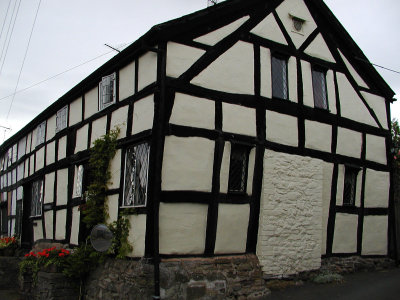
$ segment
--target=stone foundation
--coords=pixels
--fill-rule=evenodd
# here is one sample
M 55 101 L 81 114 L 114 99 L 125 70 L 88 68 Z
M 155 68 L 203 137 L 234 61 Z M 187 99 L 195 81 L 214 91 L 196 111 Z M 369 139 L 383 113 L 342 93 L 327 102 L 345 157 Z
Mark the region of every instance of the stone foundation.
M 8 289 L 17 288 L 18 286 L 19 263 L 21 259 L 17 257 L 0 257 L 0 289 Z

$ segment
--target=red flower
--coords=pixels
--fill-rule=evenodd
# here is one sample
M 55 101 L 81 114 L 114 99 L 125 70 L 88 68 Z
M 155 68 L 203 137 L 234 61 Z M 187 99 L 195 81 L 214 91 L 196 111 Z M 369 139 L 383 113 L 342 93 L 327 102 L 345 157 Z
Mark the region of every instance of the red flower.
M 58 256 L 60 257 L 64 257 L 66 255 L 63 253 L 59 253 Z

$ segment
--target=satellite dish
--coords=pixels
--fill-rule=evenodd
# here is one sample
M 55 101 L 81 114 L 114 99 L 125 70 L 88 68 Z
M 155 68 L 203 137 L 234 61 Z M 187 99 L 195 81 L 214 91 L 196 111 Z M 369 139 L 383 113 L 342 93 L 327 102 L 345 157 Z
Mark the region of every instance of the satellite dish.
M 102 224 L 97 224 L 92 230 L 90 236 L 91 243 L 93 247 L 96 251 L 102 252 L 106 252 L 110 247 L 112 243 L 113 235 L 112 233 L 106 225 Z

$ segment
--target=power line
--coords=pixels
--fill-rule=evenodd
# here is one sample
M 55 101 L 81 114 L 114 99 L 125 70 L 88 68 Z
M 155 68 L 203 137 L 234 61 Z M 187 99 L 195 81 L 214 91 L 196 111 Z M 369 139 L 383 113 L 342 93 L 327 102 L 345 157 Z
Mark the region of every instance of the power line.
M 4 28 L 8 15 L 9 7 L 10 9 L 11 0 L 9 0 L 9 1 L 5 17 L 4 21 L 2 25 L 2 28 L 0 34 L 0 41 L 3 33 Z
M 397 71 L 383 66 L 373 63 L 370 62 L 370 61 L 357 57 L 354 58 L 358 60 L 372 65 L 386 70 L 399 74 L 400 74 L 400 71 Z
M 11 25 L 15 9 L 17 3 L 16 1 L 12 11 L 11 16 L 10 22 L 9 22 L 6 35 L 4 44 L 1 51 L 0 56 L 0 60 L 3 56 L 4 50 L 6 46 L 9 32 Z

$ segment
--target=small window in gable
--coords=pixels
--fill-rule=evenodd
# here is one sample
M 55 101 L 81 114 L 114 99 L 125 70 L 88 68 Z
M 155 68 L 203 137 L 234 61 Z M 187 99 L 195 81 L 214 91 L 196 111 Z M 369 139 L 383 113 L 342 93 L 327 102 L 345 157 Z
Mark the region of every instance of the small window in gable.
M 248 164 L 250 148 L 246 146 L 238 144 L 232 144 L 231 150 L 230 161 L 229 172 L 228 193 L 246 193 L 248 172 Z
M 114 103 L 115 103 L 116 99 L 116 73 L 113 73 L 113 74 L 103 77 L 101 82 L 99 84 L 99 110 L 101 110 L 105 108 Z
M 147 143 L 143 143 L 138 145 L 132 146 L 128 148 L 126 153 L 125 168 L 125 178 L 124 187 L 123 206 L 140 207 L 146 206 L 147 200 L 148 176 L 149 161 L 150 145 Z
M 42 213 L 43 193 L 43 180 L 41 179 L 32 183 L 32 189 L 31 208 L 31 216 L 40 216 Z
M 279 56 L 272 56 L 271 66 L 272 70 L 272 94 L 273 98 L 288 99 L 288 74 L 287 59 Z
M 314 106 L 318 108 L 325 109 L 327 110 L 328 108 L 327 90 L 326 83 L 326 72 L 323 71 L 318 69 L 313 69 L 312 72 L 313 95 L 314 99 Z
M 56 117 L 56 132 L 58 132 L 67 127 L 68 117 L 68 106 L 65 106 L 57 112 Z
M 289 15 L 292 20 L 292 26 L 293 24 L 292 32 L 299 33 L 299 34 L 303 34 L 303 26 L 306 21 L 303 19 L 290 14 Z
M 346 165 L 345 170 L 344 186 L 343 191 L 343 205 L 346 206 L 354 206 L 355 204 L 356 187 L 357 181 L 357 177 L 359 170 L 360 169 L 356 168 L 347 166 Z
M 46 121 L 44 121 L 37 127 L 36 134 L 36 146 L 40 145 L 40 144 L 44 143 L 45 139 L 46 129 Z
M 80 197 L 82 196 L 83 188 L 83 175 L 84 169 L 83 165 L 79 165 L 78 167 L 75 167 L 75 178 L 74 193 L 73 197 Z

